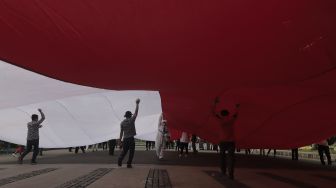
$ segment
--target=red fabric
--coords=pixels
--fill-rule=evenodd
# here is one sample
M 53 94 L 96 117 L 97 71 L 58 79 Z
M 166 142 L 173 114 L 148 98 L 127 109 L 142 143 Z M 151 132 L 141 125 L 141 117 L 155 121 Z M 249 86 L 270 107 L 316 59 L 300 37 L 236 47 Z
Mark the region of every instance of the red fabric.
M 243 0 L 131 0 L 127 1 L 107 0 L 56 0 L 31 1 L 27 0 L 2 0 L 0 4 L 0 58 L 8 62 L 57 79 L 84 85 L 110 89 L 133 89 L 160 90 L 163 106 L 170 128 L 196 134 L 211 141 L 217 141 L 218 126 L 210 122 L 214 98 L 219 96 L 222 101 L 235 101 L 241 104 L 238 120 L 234 126 L 236 140 L 238 147 L 271 148 L 286 148 L 295 147 L 316 142 L 336 133 L 336 109 L 335 89 L 336 79 L 335 65 L 336 61 L 336 0 L 261 0 L 257 1 Z M 220 102 L 225 109 L 226 103 Z

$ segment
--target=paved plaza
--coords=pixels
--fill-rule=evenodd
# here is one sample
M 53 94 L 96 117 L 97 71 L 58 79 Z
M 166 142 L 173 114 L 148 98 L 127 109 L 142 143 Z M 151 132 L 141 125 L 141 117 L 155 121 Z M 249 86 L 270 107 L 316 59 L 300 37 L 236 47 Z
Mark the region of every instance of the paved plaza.
M 218 154 L 214 152 L 201 152 L 196 155 L 191 154 L 186 158 L 178 158 L 175 151 L 167 151 L 165 159 L 160 161 L 155 158 L 154 151 L 146 151 L 140 150 L 136 151 L 133 169 L 128 169 L 124 164 L 121 169 L 117 167 L 116 162 L 119 151 L 118 149 L 114 156 L 109 156 L 106 151 L 91 152 L 74 154 L 64 150 L 52 150 L 50 151 L 45 151 L 43 156 L 38 158 L 38 165 L 30 165 L 29 160 L 30 154 L 26 158 L 23 165 L 16 164 L 16 158 L 9 155 L 4 155 L 0 156 L 0 187 L 25 187 L 44 188 L 55 187 L 59 188 L 72 187 L 106 188 L 115 187 L 196 187 L 204 188 L 227 187 L 297 187 L 335 187 L 336 183 L 336 171 L 335 166 L 329 167 L 323 167 L 317 161 L 301 160 L 297 162 L 284 158 L 265 157 L 256 155 L 247 156 L 242 154 L 237 155 L 237 165 L 234 182 L 221 175 L 218 168 Z

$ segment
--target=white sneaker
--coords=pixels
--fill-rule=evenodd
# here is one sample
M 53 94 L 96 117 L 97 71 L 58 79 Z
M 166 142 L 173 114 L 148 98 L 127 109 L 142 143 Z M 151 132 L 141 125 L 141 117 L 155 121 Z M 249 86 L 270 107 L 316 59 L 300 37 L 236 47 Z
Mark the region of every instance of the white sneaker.
M 18 156 L 14 153 L 10 154 L 14 157 L 16 157 Z

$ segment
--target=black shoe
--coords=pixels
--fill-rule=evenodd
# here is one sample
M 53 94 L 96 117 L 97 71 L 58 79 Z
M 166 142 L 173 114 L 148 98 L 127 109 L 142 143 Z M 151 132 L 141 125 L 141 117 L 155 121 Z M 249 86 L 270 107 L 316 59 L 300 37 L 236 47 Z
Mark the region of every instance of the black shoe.
M 122 162 L 120 161 L 118 161 L 118 167 L 121 167 L 122 166 Z
M 37 164 L 36 161 L 32 161 L 31 164 L 32 165 L 36 165 Z
M 127 164 L 127 168 L 133 168 L 131 164 Z

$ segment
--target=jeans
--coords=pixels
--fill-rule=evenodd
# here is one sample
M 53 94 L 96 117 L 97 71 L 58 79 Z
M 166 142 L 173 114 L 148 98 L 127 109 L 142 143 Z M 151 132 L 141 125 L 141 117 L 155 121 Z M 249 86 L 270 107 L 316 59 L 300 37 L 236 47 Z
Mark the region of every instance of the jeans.
M 32 147 L 34 147 L 33 154 L 31 162 L 36 162 L 36 158 L 39 152 L 39 139 L 35 139 L 33 140 L 27 140 L 27 144 L 26 149 L 22 155 L 21 154 L 21 159 L 23 159 L 30 151 L 31 153 Z
M 134 157 L 135 147 L 135 142 L 134 137 L 130 137 L 128 138 L 124 138 L 123 143 L 123 149 L 118 159 L 118 165 L 121 165 L 124 158 L 128 152 L 129 151 L 130 151 L 129 156 L 127 163 L 129 165 L 133 164 L 132 163 L 133 157 Z

